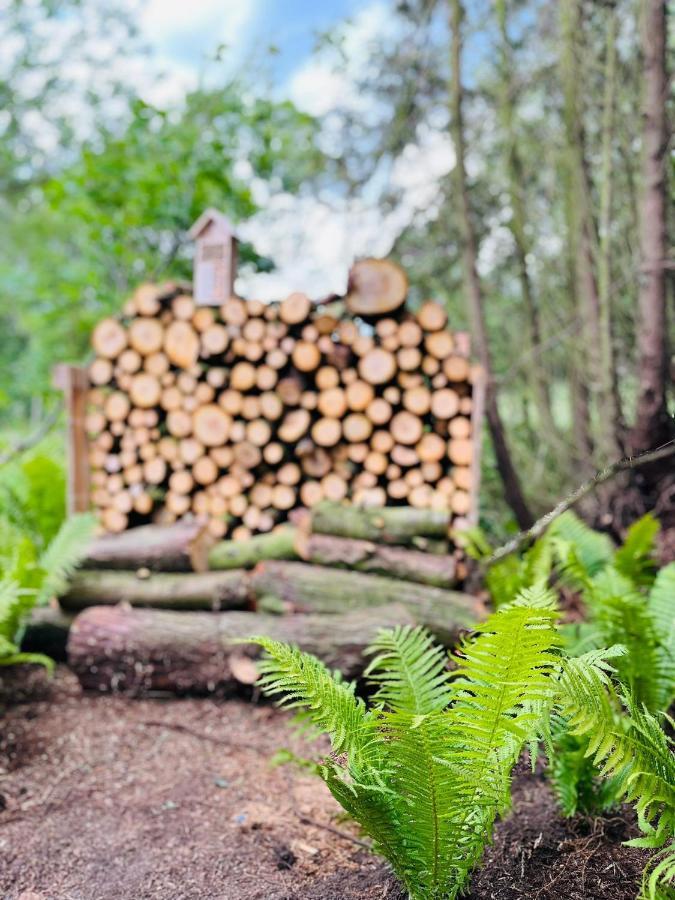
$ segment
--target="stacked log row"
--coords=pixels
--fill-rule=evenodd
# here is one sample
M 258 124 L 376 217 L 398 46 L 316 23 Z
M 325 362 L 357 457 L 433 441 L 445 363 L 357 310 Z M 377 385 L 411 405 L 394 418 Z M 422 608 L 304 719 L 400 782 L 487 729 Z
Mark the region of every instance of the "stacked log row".
M 447 316 L 442 306 L 429 300 L 414 313 L 404 309 L 407 282 L 401 269 L 383 261 L 365 261 L 353 267 L 347 297 L 329 304 L 314 304 L 300 292 L 272 304 L 232 297 L 219 308 L 197 307 L 184 284 L 142 285 L 125 305 L 122 315 L 99 322 L 91 339 L 96 356 L 89 366 L 90 392 L 86 427 L 90 442 L 91 498 L 105 532 L 120 532 L 133 525 L 151 522 L 167 524 L 191 516 L 206 518 L 212 536 L 240 539 L 275 528 L 297 507 L 313 508 L 323 500 L 348 501 L 363 507 L 404 506 L 450 512 L 460 527 L 474 507 L 474 384 L 480 375 L 469 365 L 466 334 L 447 331 Z
M 94 540 L 81 570 L 75 573 L 60 600 L 61 615 L 54 610 L 48 622 L 35 622 L 28 632 L 33 650 L 43 649 L 40 643 L 69 629 L 68 659 L 85 687 L 101 690 L 146 690 L 209 691 L 255 681 L 256 671 L 251 659 L 260 651 L 239 639 L 261 634 L 299 644 L 351 676 L 364 668 L 363 651 L 380 626 L 423 624 L 448 646 L 455 642 L 461 630 L 470 628 L 486 614 L 481 600 L 453 588 L 461 581 L 463 562 L 446 544 L 447 513 L 403 507 L 381 510 L 352 508 L 346 521 L 339 518 L 345 506 L 321 504 L 297 526 L 288 526 L 247 539 L 215 542 L 203 523 L 195 521 L 163 526 L 150 525 Z M 429 541 L 435 552 L 418 550 L 419 541 Z

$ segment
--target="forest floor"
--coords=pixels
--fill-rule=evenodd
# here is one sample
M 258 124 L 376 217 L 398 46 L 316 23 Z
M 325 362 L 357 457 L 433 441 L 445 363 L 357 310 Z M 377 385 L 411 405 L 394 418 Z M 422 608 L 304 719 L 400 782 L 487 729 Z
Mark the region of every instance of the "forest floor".
M 270 758 L 282 747 L 316 757 L 321 746 L 307 743 L 289 728 L 289 716 L 266 704 L 210 699 L 127 699 L 117 696 L 83 695 L 73 675 L 62 666 L 50 682 L 41 672 L 25 667 L 0 694 L 0 899 L 8 900 L 86 900 L 358 900 L 403 900 L 385 864 L 360 847 L 354 827 L 340 819 L 338 807 L 320 782 L 292 766 L 270 766 Z M 636 831 L 629 812 L 605 818 L 561 820 L 545 782 L 522 768 L 515 780 L 513 812 L 496 830 L 495 841 L 472 885 L 470 900 L 549 900 L 634 900 L 644 854 L 621 846 Z

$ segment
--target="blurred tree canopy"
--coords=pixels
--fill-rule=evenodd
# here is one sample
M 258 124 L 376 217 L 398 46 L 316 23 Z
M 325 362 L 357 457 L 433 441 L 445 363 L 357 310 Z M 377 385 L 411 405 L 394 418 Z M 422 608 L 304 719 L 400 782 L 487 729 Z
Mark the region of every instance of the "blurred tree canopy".
M 187 230 L 207 205 L 222 209 L 236 222 L 250 217 L 257 210 L 256 193 L 264 183 L 271 190 L 295 191 L 321 168 L 321 155 L 314 147 L 315 121 L 287 101 L 274 101 L 241 78 L 230 78 L 218 86 L 193 91 L 176 107 L 161 110 L 137 97 L 127 86 L 99 80 L 93 60 L 83 60 L 82 67 L 89 66 L 92 86 L 73 99 L 74 86 L 63 76 L 74 41 L 63 41 L 61 52 L 44 71 L 45 48 L 40 28 L 56 15 L 57 3 L 30 4 L 13 0 L 12 15 L 4 26 L 5 36 L 23 46 L 0 82 L 0 93 L 13 111 L 5 123 L 0 162 L 0 180 L 4 185 L 3 222 L 0 228 L 4 251 L 0 263 L 2 346 L 0 350 L 0 413 L 49 391 L 49 369 L 57 360 L 82 358 L 95 320 L 117 308 L 122 297 L 138 282 L 155 278 L 191 276 L 190 250 L 185 244 Z M 70 4 L 80 8 L 78 35 L 80 42 L 118 25 L 115 50 L 124 56 L 134 31 L 114 3 L 80 2 Z M 245 243 L 240 249 L 241 264 L 267 269 L 273 264 Z M 69 99 L 88 127 L 79 141 L 71 116 L 58 113 Z M 30 94 L 31 74 L 39 71 L 40 89 L 37 95 Z M 46 139 L 52 145 L 48 154 L 40 143 Z
M 432 295 L 445 302 L 454 328 L 475 326 L 479 307 L 488 355 L 503 438 L 532 514 L 544 509 L 567 488 L 623 453 L 652 447 L 673 436 L 672 391 L 667 344 L 673 328 L 672 308 L 666 316 L 668 207 L 675 171 L 667 166 L 666 36 L 672 46 L 665 0 L 389 0 L 382 16 L 377 3 L 320 38 L 313 61 L 332 72 L 343 88 L 327 113 L 315 120 L 265 88 L 252 65 L 248 77 L 223 78 L 187 95 L 180 104 L 158 108 L 143 101 L 119 73 L 127 58 L 137 67 L 143 49 L 126 6 L 117 0 L 9 0 L 0 35 L 9 51 L 0 67 L 0 183 L 3 188 L 1 221 L 0 410 L 15 416 L 48 390 L 49 368 L 56 359 L 82 357 L 93 321 L 114 308 L 130 286 L 146 278 L 188 275 L 191 265 L 184 232 L 206 205 L 218 206 L 236 221 L 251 217 L 274 191 L 323 191 L 337 207 L 355 197 L 401 223 L 392 252 L 409 271 L 413 303 Z M 500 438 L 491 424 L 492 440 L 486 450 L 484 506 L 505 523 L 503 452 L 491 455 Z M 456 161 L 458 134 L 464 142 L 464 165 L 437 169 L 438 149 Z M 244 264 L 265 268 L 274 264 L 244 246 Z M 467 223 L 474 234 L 475 258 L 467 269 Z M 359 22 L 370 15 L 377 25 L 356 40 Z

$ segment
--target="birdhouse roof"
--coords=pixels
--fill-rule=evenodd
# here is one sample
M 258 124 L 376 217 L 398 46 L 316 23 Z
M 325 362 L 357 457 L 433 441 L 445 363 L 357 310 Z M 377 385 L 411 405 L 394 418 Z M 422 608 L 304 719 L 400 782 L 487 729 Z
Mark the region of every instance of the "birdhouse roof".
M 235 235 L 233 227 L 229 220 L 224 214 L 213 208 L 207 208 L 199 217 L 189 230 L 189 237 L 193 240 L 200 236 L 207 227 L 212 224 L 217 225 L 234 237 Z

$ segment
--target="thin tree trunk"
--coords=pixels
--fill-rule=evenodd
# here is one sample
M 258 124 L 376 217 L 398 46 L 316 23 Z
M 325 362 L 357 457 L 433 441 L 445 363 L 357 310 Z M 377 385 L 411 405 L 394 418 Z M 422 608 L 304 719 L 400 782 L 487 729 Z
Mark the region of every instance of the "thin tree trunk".
M 468 299 L 473 332 L 480 360 L 486 374 L 486 415 L 494 447 L 498 470 L 503 481 L 506 499 L 521 527 L 528 527 L 532 522 L 532 517 L 524 496 L 518 475 L 512 460 L 496 398 L 494 378 L 487 336 L 482 291 L 477 269 L 477 242 L 474 227 L 466 175 L 463 112 L 463 92 L 461 79 L 462 23 L 464 12 L 461 0 L 450 0 L 450 8 L 452 81 L 450 94 L 452 121 L 451 125 L 456 155 L 455 174 L 460 223 L 462 231 L 465 287 Z
M 668 360 L 666 336 L 666 309 L 667 299 L 666 262 L 668 242 L 667 231 L 667 181 L 666 168 L 668 140 L 667 111 L 668 79 L 666 58 L 667 14 L 666 0 L 644 0 L 643 47 L 644 108 L 643 185 L 640 228 L 641 274 L 638 302 L 638 366 L 639 378 L 636 419 L 631 438 L 633 452 L 658 446 L 673 435 L 673 424 L 668 415 L 666 400 L 666 389 Z
M 501 120 L 507 145 L 506 162 L 511 213 L 509 225 L 514 242 L 518 273 L 527 321 L 529 342 L 532 360 L 528 368 L 528 378 L 539 420 L 539 430 L 546 440 L 560 438 L 552 413 L 549 384 L 542 365 L 536 353 L 542 342 L 540 311 L 534 292 L 527 260 L 532 248 L 526 232 L 526 216 L 523 186 L 526 176 L 518 145 L 515 122 L 513 70 L 514 66 L 512 44 L 508 34 L 507 15 L 507 0 L 495 0 L 496 9 L 501 39 L 501 61 L 499 103 Z
M 600 337 L 599 352 L 600 358 L 599 413 L 608 426 L 599 432 L 603 440 L 602 452 L 604 456 L 617 457 L 623 452 L 618 435 L 623 430 L 622 417 L 613 346 L 611 298 L 612 207 L 614 174 L 613 167 L 613 154 L 616 78 L 616 44 L 617 16 L 614 7 L 608 7 L 605 70 L 605 87 L 602 132 L 602 150 L 600 204 L 600 242 L 598 258 L 598 280 Z
M 568 202 L 569 206 L 568 227 L 571 231 L 575 254 L 577 296 L 582 327 L 584 373 L 593 403 L 592 428 L 596 436 L 596 449 L 605 461 L 616 455 L 618 446 L 616 432 L 617 414 L 612 415 L 604 386 L 612 383 L 612 372 L 602 352 L 601 303 L 596 273 L 597 236 L 590 205 L 591 185 L 586 158 L 585 138 L 578 91 L 580 81 L 578 37 L 582 27 L 582 20 L 579 0 L 563 0 L 561 8 L 562 16 L 562 42 L 561 73 L 564 97 L 564 121 L 566 140 L 566 163 L 569 181 Z

